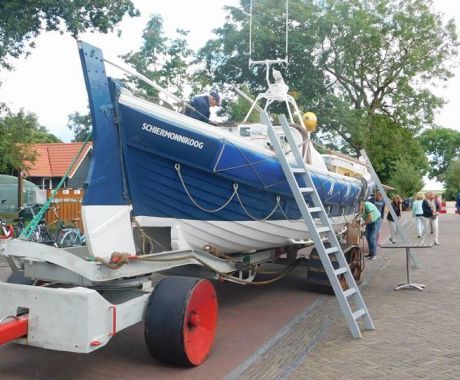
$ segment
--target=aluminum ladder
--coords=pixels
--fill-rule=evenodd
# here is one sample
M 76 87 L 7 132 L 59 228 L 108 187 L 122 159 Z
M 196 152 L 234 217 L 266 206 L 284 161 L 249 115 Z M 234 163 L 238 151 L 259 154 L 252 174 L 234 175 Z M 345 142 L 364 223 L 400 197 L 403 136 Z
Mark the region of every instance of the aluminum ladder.
M 422 268 L 419 260 L 411 246 L 412 245 L 410 240 L 408 237 L 406 232 L 399 221 L 388 197 L 380 180 L 373 167 L 371 162 L 368 157 L 364 149 L 360 151 L 360 155 L 366 160 L 366 164 L 367 168 L 371 174 L 372 178 L 374 181 L 384 200 L 385 204 L 392 216 L 397 230 L 401 237 L 405 245 L 408 246 L 409 251 L 409 255 L 413 263 L 416 268 Z
M 361 332 L 357 320 L 362 317 L 367 331 L 375 328 L 361 294 L 352 274 L 318 193 L 308 170 L 291 132 L 285 115 L 281 115 L 279 119 L 288 143 L 298 167 L 291 167 L 281 145 L 280 140 L 266 112 L 261 112 L 261 119 L 268 129 L 268 135 L 295 199 L 304 221 L 316 248 L 324 268 L 335 294 L 342 312 L 345 317 L 353 338 L 362 338 Z M 343 290 L 338 279 L 339 275 L 344 275 L 348 288 Z M 306 187 L 300 187 L 295 177 L 295 173 L 303 177 Z M 330 255 L 334 255 L 338 263 L 338 268 L 334 269 Z M 325 247 L 321 233 L 329 241 L 330 247 Z M 303 195 L 308 195 L 311 199 L 308 206 Z M 313 215 L 320 220 L 320 224 L 316 225 Z

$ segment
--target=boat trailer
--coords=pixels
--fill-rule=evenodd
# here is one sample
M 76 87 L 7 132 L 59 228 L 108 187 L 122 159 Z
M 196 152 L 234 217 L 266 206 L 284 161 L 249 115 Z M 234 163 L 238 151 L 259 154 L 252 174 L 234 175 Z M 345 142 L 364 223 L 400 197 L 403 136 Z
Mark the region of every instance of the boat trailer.
M 221 257 L 212 252 L 194 250 L 161 252 L 144 255 L 113 254 L 110 261 L 91 256 L 87 247 L 73 247 L 64 249 L 18 239 L 0 239 L 0 256 L 5 257 L 14 272 L 7 283 L 0 283 L 0 345 L 13 341 L 24 345 L 80 353 L 89 353 L 106 345 L 110 339 L 120 331 L 141 321 L 145 323 L 145 340 L 150 353 L 159 360 L 187 366 L 202 364 L 211 349 L 217 324 L 217 297 L 211 280 L 224 280 L 244 284 L 258 284 L 254 280 L 259 264 L 280 261 L 287 264 L 276 280 L 295 266 L 297 250 L 303 246 L 293 245 L 253 253 Z

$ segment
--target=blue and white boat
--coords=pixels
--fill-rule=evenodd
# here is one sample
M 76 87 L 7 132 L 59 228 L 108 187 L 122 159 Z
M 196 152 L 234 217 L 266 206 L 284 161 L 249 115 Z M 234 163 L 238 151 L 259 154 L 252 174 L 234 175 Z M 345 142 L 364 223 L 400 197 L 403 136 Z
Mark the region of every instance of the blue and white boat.
M 134 252 L 136 247 L 133 231 L 133 219 L 154 239 L 159 241 L 163 250 L 200 249 L 209 246 L 222 253 L 251 252 L 271 248 L 305 243 L 309 236 L 276 155 L 266 143 L 259 143 L 263 135 L 245 137 L 202 122 L 161 106 L 136 97 L 114 80 L 106 77 L 102 51 L 80 41 L 79 46 L 93 121 L 93 158 L 83 202 L 83 218 L 88 237 L 88 247 L 95 256 L 108 257 L 115 251 Z M 314 159 L 307 166 L 335 230 L 339 231 L 356 215 L 360 201 L 366 197 L 368 188 L 366 180 L 330 172 L 321 157 L 310 143 L 309 150 Z

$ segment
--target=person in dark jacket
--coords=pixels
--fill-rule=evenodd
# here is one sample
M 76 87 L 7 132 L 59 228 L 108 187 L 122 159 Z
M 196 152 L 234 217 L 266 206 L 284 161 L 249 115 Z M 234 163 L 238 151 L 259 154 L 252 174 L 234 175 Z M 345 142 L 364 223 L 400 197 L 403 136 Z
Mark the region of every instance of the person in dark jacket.
M 423 214 L 425 227 L 425 231 L 423 239 L 425 239 L 431 229 L 434 238 L 434 244 L 439 246 L 438 229 L 438 211 L 435 204 L 434 199 L 434 195 L 432 192 L 428 192 L 425 199 L 422 204 Z
M 460 190 L 457 194 L 456 199 L 456 213 L 460 215 Z
M 215 91 L 211 91 L 209 95 L 205 95 L 199 96 L 194 97 L 190 103 L 191 107 L 186 107 L 185 111 L 185 115 L 189 116 L 195 119 L 211 124 L 214 124 L 209 120 L 210 114 L 210 108 L 216 106 L 220 106 L 220 98 L 219 94 Z
M 396 243 L 396 235 L 398 234 L 396 226 L 396 224 L 390 211 L 387 215 L 387 220 L 389 221 L 390 231 L 390 240 L 392 243 Z M 394 197 L 393 195 L 391 206 L 395 213 L 398 219 L 400 219 L 401 215 L 402 205 L 401 199 L 399 195 L 395 195 Z

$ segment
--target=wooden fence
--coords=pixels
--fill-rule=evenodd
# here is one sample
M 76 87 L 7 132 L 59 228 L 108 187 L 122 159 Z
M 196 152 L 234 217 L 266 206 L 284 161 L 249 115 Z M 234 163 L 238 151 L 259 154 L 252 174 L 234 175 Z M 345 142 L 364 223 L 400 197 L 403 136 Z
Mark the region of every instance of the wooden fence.
M 56 217 L 53 209 L 56 208 L 56 211 L 60 219 L 67 225 L 74 225 L 72 219 L 78 219 L 78 226 L 84 234 L 81 214 L 81 210 L 83 195 L 83 189 L 60 189 L 57 193 L 52 204 L 51 205 L 45 216 L 45 220 L 48 225 L 56 221 Z M 52 190 L 47 190 L 47 197 L 50 198 Z

